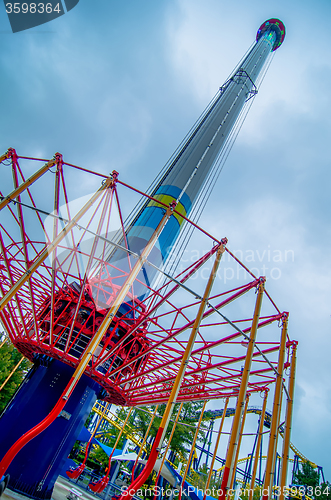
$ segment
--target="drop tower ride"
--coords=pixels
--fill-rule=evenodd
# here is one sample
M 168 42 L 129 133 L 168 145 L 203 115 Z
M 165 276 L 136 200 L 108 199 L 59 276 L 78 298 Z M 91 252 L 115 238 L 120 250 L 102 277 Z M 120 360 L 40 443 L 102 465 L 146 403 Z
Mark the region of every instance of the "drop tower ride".
M 170 215 L 148 257 L 155 266 L 162 267 L 168 256 L 206 183 L 209 174 L 214 167 L 242 113 L 245 104 L 257 91 L 256 82 L 266 66 L 268 58 L 283 42 L 285 35 L 284 24 L 277 19 L 268 19 L 258 30 L 255 44 L 207 108 L 171 161 L 148 199 L 132 218 L 114 250 L 105 255 L 98 272 L 79 280 L 65 279 L 62 287 L 51 285 L 34 300 L 30 300 L 31 312 L 21 308 L 18 289 L 11 295 L 11 291 L 18 280 L 14 270 L 15 265 L 8 256 L 9 248 L 2 244 L 0 267 L 3 285 L 0 306 L 1 320 L 15 346 L 35 364 L 2 416 L 0 420 L 0 458 L 25 433 L 45 418 L 56 405 L 72 376 L 104 322 L 110 307 L 125 281 L 123 276 L 131 270 L 124 246 L 136 254 L 142 254 L 164 217 L 166 207 L 170 207 Z M 144 265 L 137 276 L 133 294 L 127 293 L 115 316 L 110 319 L 96 351 L 103 354 L 102 360 L 86 364 L 85 372 L 76 385 L 63 410 L 51 424 L 18 452 L 8 469 L 11 478 L 10 487 L 34 498 L 50 498 L 54 484 L 76 439 L 97 397 L 119 405 L 130 405 L 130 397 L 121 383 L 121 376 L 135 376 L 144 368 L 150 347 L 148 332 L 148 318 L 144 318 L 143 300 L 148 294 L 148 287 L 152 287 L 157 271 L 155 267 Z M 14 199 L 18 200 L 21 193 L 17 179 L 14 192 L 2 201 L 0 206 L 6 210 Z M 62 164 L 61 154 L 45 165 L 45 171 L 54 166 L 60 179 Z M 101 197 L 117 180 L 115 172 L 98 192 Z M 17 162 L 16 152 L 10 149 L 0 160 L 11 159 L 14 166 Z M 31 271 L 24 281 L 27 290 L 33 298 Z M 108 376 L 112 368 L 116 368 L 116 378 Z M 113 266 L 112 271 L 107 271 L 108 262 Z M 100 220 L 106 220 L 105 212 L 100 215 Z M 121 277 L 115 274 L 118 269 L 123 271 Z M 97 252 L 93 245 L 90 252 Z M 115 351 L 120 344 L 123 349 Z

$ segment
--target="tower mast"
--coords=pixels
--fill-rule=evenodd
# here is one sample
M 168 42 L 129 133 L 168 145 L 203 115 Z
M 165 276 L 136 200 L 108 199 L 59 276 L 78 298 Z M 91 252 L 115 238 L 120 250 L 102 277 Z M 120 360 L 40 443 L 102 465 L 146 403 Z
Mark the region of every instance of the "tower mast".
M 167 205 L 172 201 L 177 201 L 176 210 L 185 216 L 189 216 L 199 195 L 204 188 L 208 176 L 227 144 L 230 136 L 240 118 L 245 103 L 257 93 L 256 82 L 271 53 L 278 49 L 285 37 L 285 27 L 279 19 L 270 19 L 261 25 L 256 36 L 256 42 L 242 62 L 220 89 L 214 100 L 210 103 L 194 128 L 168 167 L 152 194 L 154 198 Z M 143 249 L 162 217 L 164 206 L 158 204 L 154 201 L 148 201 L 136 216 L 127 231 L 127 237 L 130 249 L 138 253 Z M 185 220 L 178 215 L 171 219 L 160 236 L 158 248 L 154 250 L 154 264 L 159 266 L 165 262 L 172 248 L 178 237 Z M 153 267 L 147 266 L 144 270 L 144 279 L 149 286 L 153 281 L 156 271 Z M 121 265 L 125 265 L 125 255 L 117 251 L 113 257 L 117 260 L 122 259 Z M 140 297 L 141 292 L 135 288 L 135 293 Z

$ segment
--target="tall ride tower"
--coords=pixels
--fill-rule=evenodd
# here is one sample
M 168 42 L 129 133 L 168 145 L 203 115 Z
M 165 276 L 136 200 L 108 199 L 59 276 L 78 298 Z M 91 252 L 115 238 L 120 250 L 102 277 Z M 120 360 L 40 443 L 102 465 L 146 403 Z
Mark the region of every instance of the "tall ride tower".
M 178 237 L 185 221 L 190 215 L 198 197 L 205 188 L 206 182 L 241 115 L 245 103 L 257 92 L 256 83 L 271 53 L 282 44 L 285 34 L 284 24 L 276 19 L 269 19 L 258 30 L 255 44 L 207 108 L 164 172 L 148 200 L 133 217 L 121 238 L 117 239 L 117 248 L 99 257 L 99 271 L 88 277 L 78 275 L 76 279 L 61 266 L 62 285 L 57 284 L 55 268 L 48 268 L 37 282 L 30 276 L 28 283 L 9 300 L 5 299 L 20 276 L 17 253 L 16 260 L 9 257 L 13 244 L 4 244 L 0 262 L 2 283 L 1 320 L 16 347 L 35 364 L 33 368 L 0 419 L 0 459 L 22 435 L 48 415 L 57 402 L 79 362 L 84 355 L 122 285 L 130 267 L 127 251 L 123 250 L 125 244 L 130 252 L 140 255 L 163 218 L 166 206 L 176 207 L 176 213 L 168 220 L 148 258 L 156 267 L 162 267 Z M 54 422 L 20 451 L 10 465 L 11 487 L 34 498 L 50 498 L 55 481 L 96 399 L 100 398 L 120 405 L 132 405 L 133 385 L 123 383 L 123 377 L 137 377 L 146 365 L 151 346 L 148 330 L 149 317 L 145 317 L 143 302 L 153 284 L 157 272 L 155 267 L 144 265 L 138 275 L 132 292 L 127 295 L 99 345 L 97 354 L 87 368 L 62 412 Z M 47 167 L 56 166 L 59 180 L 62 174 L 63 161 L 59 154 Z M 14 170 L 18 165 L 15 150 L 10 150 L 0 159 L 11 158 Z M 27 246 L 23 237 L 22 253 L 26 267 L 33 259 L 26 257 Z M 8 204 L 14 199 L 20 201 L 17 181 L 14 196 L 7 197 Z M 100 215 L 100 227 L 108 217 L 104 210 Z M 117 181 L 115 172 L 111 182 Z M 113 267 L 108 273 L 108 264 Z M 119 344 L 123 348 L 117 352 Z
M 261 25 L 256 35 L 256 43 L 227 82 L 223 85 L 213 101 L 209 105 L 187 139 L 177 153 L 151 195 L 166 204 L 173 200 L 177 200 L 177 210 L 185 216 L 189 216 L 193 206 L 204 187 L 205 181 L 218 158 L 222 153 L 231 133 L 240 117 L 246 102 L 257 93 L 256 82 L 264 67 L 270 53 L 276 50 L 283 42 L 285 35 L 285 28 L 282 22 L 277 19 L 270 19 Z M 136 217 L 127 232 L 127 236 L 130 248 L 135 251 L 140 251 L 145 246 L 161 217 L 162 207 L 153 201 L 147 203 Z M 160 265 L 165 262 L 170 251 L 179 234 L 184 219 L 178 216 L 171 219 L 160 236 L 158 247 L 154 249 L 153 263 Z M 144 278 L 148 285 L 152 283 L 155 272 L 154 268 L 144 268 Z M 115 258 L 123 258 L 122 265 L 125 266 L 126 255 L 120 256 L 119 251 Z

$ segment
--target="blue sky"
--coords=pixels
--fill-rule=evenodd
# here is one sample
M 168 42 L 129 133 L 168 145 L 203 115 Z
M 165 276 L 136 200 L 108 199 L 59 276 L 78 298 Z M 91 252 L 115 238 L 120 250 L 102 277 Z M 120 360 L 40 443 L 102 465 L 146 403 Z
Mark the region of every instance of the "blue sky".
M 72 11 L 51 23 L 12 35 L 3 5 L 0 9 L 1 69 L 1 152 L 12 146 L 22 155 L 48 157 L 60 150 L 66 161 L 106 173 L 114 169 L 120 171 L 120 178 L 143 190 L 147 187 L 254 40 L 257 29 L 267 18 L 278 17 L 286 24 L 287 33 L 283 46 L 278 50 L 201 219 L 201 225 L 216 235 L 228 237 L 230 248 L 244 252 L 252 250 L 255 262 L 245 262 L 252 267 L 267 267 L 268 289 L 281 309 L 290 311 L 289 335 L 299 341 L 296 393 L 292 441 L 308 458 L 324 467 L 327 478 L 331 480 L 331 469 L 329 460 L 331 408 L 331 389 L 329 363 L 331 346 L 330 195 L 330 85 L 331 73 L 329 24 L 331 5 L 329 1 L 261 0 L 226 2 L 222 0 L 81 0 Z M 268 257 L 268 250 L 281 252 L 283 262 L 273 263 Z M 88 187 L 83 181 L 76 183 L 77 196 L 85 194 Z M 278 268 L 278 280 L 270 277 L 271 266 Z M 285 260 L 285 250 L 295 257 Z

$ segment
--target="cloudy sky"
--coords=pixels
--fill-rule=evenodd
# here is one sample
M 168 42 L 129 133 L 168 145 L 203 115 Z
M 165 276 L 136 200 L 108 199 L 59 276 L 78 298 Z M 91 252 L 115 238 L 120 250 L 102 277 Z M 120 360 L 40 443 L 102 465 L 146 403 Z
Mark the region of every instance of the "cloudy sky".
M 268 289 L 280 308 L 290 312 L 289 334 L 299 341 L 295 404 L 292 441 L 309 459 L 323 466 L 330 481 L 331 410 L 330 353 L 331 347 L 330 194 L 330 86 L 331 72 L 329 23 L 331 8 L 330 0 L 231 0 L 80 0 L 78 6 L 62 17 L 42 26 L 16 34 L 11 33 L 4 6 L 0 5 L 1 75 L 1 153 L 14 146 L 22 156 L 52 157 L 57 150 L 64 155 L 65 160 L 106 174 L 114 169 L 120 172 L 120 179 L 144 190 L 164 164 L 218 89 L 253 42 L 258 28 L 267 18 L 278 17 L 286 24 L 287 34 L 283 46 L 277 51 L 244 125 L 200 221 L 201 225 L 218 237 L 228 236 L 230 249 L 242 252 L 244 263 L 267 275 Z M 77 194 L 86 195 L 87 186 L 77 178 Z

